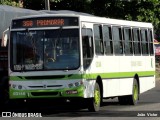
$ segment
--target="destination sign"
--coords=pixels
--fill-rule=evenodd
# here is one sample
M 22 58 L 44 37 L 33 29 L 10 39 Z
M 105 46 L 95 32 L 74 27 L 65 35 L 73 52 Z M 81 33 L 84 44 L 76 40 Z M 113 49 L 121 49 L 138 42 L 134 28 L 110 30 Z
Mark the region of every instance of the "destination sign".
M 12 25 L 12 29 L 15 28 L 29 28 L 44 27 L 49 27 L 64 26 L 76 26 L 80 25 L 78 23 L 78 18 L 76 17 L 40 17 L 42 18 L 37 17 L 39 18 L 35 18 L 21 19 L 13 20 Z

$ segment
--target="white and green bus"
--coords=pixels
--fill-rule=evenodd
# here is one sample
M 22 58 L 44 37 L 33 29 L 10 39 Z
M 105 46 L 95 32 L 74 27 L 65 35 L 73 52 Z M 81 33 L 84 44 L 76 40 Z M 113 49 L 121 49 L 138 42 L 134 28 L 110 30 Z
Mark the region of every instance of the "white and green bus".
M 33 99 L 39 100 L 40 99 L 64 99 L 72 101 L 76 100 L 79 101 L 83 100 L 87 105 L 89 111 L 99 111 L 103 99 L 118 97 L 120 104 L 130 104 L 134 105 L 138 102 L 140 94 L 155 87 L 155 59 L 153 47 L 153 27 L 151 23 L 138 22 L 104 18 L 90 15 L 73 13 L 74 14 L 49 14 L 24 17 L 13 19 L 10 29 L 9 52 L 9 93 L 10 99 L 22 99 L 26 100 Z

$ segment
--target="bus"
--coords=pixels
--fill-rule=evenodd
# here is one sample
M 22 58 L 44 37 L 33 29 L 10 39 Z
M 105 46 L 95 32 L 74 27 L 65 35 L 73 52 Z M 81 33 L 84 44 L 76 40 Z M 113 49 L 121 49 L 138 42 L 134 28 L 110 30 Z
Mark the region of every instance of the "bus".
M 89 111 L 95 112 L 99 111 L 104 99 L 118 97 L 119 103 L 122 104 L 136 105 L 139 99 L 139 95 L 155 87 L 155 57 L 153 47 L 153 25 L 149 23 L 114 19 L 73 12 L 74 13 L 68 13 L 52 14 L 52 12 L 48 12 L 47 14 L 24 17 L 13 19 L 10 28 L 9 53 L 9 95 L 11 100 L 38 100 L 43 99 L 47 100 L 52 99 L 60 99 L 72 102 L 84 102 Z

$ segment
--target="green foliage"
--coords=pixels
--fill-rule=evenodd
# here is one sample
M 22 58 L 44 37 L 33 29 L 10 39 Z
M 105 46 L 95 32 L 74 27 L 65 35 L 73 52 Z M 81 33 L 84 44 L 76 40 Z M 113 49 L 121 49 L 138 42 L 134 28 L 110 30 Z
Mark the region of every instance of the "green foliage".
M 71 10 L 83 12 L 105 17 L 121 19 L 137 21 L 149 22 L 153 23 L 155 30 L 156 34 L 159 34 L 160 37 L 160 0 L 50 0 L 50 6 L 51 10 Z M 40 10 L 45 9 L 45 0 L 24 0 L 24 8 L 32 9 L 36 10 Z M 4 2 L 0 4 L 5 4 L 14 6 L 18 6 L 18 2 L 12 2 L 12 0 L 0 0 Z
M 160 1 L 158 0 L 147 0 L 145 1 L 144 1 L 140 3 L 139 2 L 137 13 L 138 13 L 137 16 L 137 20 L 140 21 L 150 22 L 153 23 L 154 26 L 157 33 L 158 34 L 160 23 Z
M 92 14 L 99 16 L 102 16 L 112 18 L 122 19 L 135 21 L 150 22 L 154 25 L 155 32 L 160 38 L 160 1 L 158 0 L 52 0 L 51 5 L 51 9 L 56 10 L 62 9 L 66 9 L 84 12 Z
M 7 0 L 1 0 L 0 3 L 0 4 L 4 5 L 8 5 L 13 6 L 20 7 L 19 3 L 17 2 L 19 1 Z
M 24 8 L 37 10 L 41 10 L 45 9 L 45 0 L 23 0 L 24 4 L 23 3 Z
M 155 31 L 155 33 L 160 35 L 160 1 L 158 0 L 128 0 L 130 1 L 124 0 L 101 0 L 101 2 L 100 2 L 97 0 L 92 0 L 91 4 L 95 15 L 108 17 L 113 18 L 123 19 L 128 20 L 139 21 L 146 22 L 150 22 L 154 25 Z

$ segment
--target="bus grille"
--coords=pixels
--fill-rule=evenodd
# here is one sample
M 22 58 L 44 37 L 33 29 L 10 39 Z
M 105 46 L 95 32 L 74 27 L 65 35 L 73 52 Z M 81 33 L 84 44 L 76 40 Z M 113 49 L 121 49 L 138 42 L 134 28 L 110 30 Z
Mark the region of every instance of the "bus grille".
M 34 96 L 54 96 L 58 95 L 58 92 L 31 92 L 31 95 Z
M 42 86 L 29 86 L 27 87 L 34 88 L 43 88 L 56 87 L 62 87 L 64 85 L 42 85 L 44 86 L 40 85 Z

